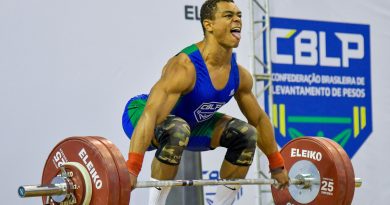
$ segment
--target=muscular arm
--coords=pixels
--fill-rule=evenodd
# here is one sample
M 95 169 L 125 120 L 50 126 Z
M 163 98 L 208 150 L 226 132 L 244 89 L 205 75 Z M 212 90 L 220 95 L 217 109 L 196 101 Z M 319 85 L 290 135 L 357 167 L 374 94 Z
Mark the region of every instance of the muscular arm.
M 250 73 L 240 66 L 239 65 L 240 77 L 240 85 L 235 97 L 242 112 L 248 120 L 251 125 L 255 126 L 258 132 L 259 136 L 257 142 L 258 146 L 268 158 L 270 165 L 271 177 L 277 180 L 280 184 L 275 187 L 282 189 L 286 188 L 288 186 L 289 180 L 287 172 L 284 168 L 284 164 L 283 159 L 278 150 L 276 142 L 274 136 L 273 127 L 266 113 L 260 107 L 255 96 L 253 95 L 252 90 L 253 83 L 252 78 Z
M 134 131 L 131 139 L 129 152 L 144 154 L 148 147 L 154 135 L 154 129 L 156 125 L 162 122 L 171 111 L 182 93 L 189 91 L 192 87 L 195 81 L 195 70 L 188 57 L 183 54 L 181 54 L 168 61 L 167 65 L 164 67 L 162 76 L 156 84 L 152 88 L 143 113 Z
M 252 90 L 253 83 L 251 75 L 247 70 L 240 66 L 239 65 L 240 81 L 240 85 L 238 91 L 235 95 L 235 98 L 242 112 L 247 119 L 250 124 L 256 127 L 259 137 L 257 143 L 258 147 L 262 150 L 264 154 L 269 155 L 277 151 L 278 151 L 276 142 L 274 136 L 273 127 L 267 115 L 264 111 L 259 105 L 255 96 L 253 95 Z

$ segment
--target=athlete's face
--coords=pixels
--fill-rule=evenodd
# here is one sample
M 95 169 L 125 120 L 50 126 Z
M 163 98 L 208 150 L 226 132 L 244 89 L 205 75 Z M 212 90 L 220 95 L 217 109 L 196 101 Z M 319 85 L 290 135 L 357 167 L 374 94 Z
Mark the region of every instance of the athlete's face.
M 241 29 L 242 25 L 241 16 L 241 12 L 235 4 L 230 2 L 218 2 L 216 10 L 214 20 L 211 20 L 206 28 L 215 38 L 220 44 L 226 47 L 236 48 L 240 42 L 241 36 Z

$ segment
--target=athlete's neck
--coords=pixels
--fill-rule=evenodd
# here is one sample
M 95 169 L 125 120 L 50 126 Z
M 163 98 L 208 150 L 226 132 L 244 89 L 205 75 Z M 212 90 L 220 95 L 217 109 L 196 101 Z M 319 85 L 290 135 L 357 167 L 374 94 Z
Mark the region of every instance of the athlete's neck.
M 211 39 L 206 39 L 205 37 L 205 39 L 197 43 L 197 45 L 201 53 L 204 60 L 205 60 L 206 64 L 211 66 L 212 67 L 219 68 L 230 67 L 231 60 L 232 54 L 232 48 L 227 48 L 222 46 L 216 42 Z

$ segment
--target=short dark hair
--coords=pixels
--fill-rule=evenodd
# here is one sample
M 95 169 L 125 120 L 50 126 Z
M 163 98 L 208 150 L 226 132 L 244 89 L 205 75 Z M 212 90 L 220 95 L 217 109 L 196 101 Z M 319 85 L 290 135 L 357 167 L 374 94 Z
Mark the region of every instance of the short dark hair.
M 213 20 L 215 16 L 216 6 L 217 8 L 217 3 L 222 2 L 229 2 L 234 3 L 234 0 L 206 0 L 203 4 L 201 8 L 200 15 L 200 19 L 204 35 L 205 33 L 205 29 L 203 25 L 203 21 L 206 19 Z

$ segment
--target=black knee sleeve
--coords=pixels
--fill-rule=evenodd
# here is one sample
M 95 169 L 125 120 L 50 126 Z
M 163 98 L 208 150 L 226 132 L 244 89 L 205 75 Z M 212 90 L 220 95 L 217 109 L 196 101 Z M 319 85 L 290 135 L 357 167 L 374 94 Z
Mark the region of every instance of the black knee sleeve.
M 256 147 L 257 137 L 257 133 L 256 128 L 249 124 L 243 121 L 236 119 L 231 119 L 227 124 L 224 130 L 220 140 L 220 145 L 227 148 L 227 152 L 225 156 L 225 160 L 235 165 L 244 166 L 250 166 L 252 163 Z
M 188 143 L 190 134 L 190 128 L 188 124 L 182 119 L 178 117 L 172 116 L 168 116 L 166 120 L 161 124 L 157 126 L 155 131 L 156 137 L 160 145 L 157 150 L 155 156 L 160 162 L 171 165 L 178 165 L 180 162 L 183 150 L 184 150 Z

